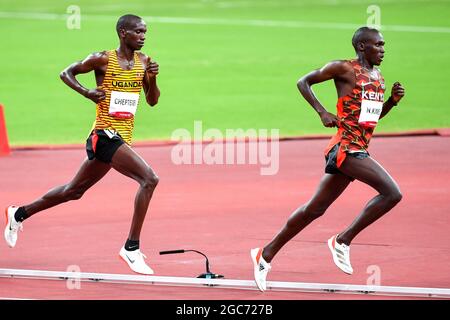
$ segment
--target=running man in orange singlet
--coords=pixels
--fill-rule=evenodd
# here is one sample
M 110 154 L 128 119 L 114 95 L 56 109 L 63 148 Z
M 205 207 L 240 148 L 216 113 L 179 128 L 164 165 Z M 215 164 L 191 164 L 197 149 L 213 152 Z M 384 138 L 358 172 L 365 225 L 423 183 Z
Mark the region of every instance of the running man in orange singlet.
M 145 256 L 141 251 L 139 245 L 140 235 L 151 197 L 158 183 L 159 178 L 151 168 L 131 147 L 132 134 L 134 123 L 134 116 L 139 100 L 139 93 L 143 87 L 146 101 L 151 106 L 157 105 L 160 93 L 156 80 L 159 70 L 158 64 L 139 51 L 144 45 L 147 28 L 145 23 L 140 17 L 133 15 L 126 15 L 119 18 L 116 28 L 120 42 L 119 47 L 115 50 L 93 53 L 81 62 L 75 62 L 62 71 L 61 78 L 67 85 L 96 104 L 96 119 L 86 144 L 87 159 L 83 162 L 78 172 L 70 182 L 51 190 L 41 198 L 27 205 L 19 206 L 9 206 L 6 210 L 7 223 L 4 234 L 7 243 L 11 248 L 16 245 L 18 229 L 22 229 L 22 221 L 39 212 L 68 201 L 80 199 L 86 191 L 107 174 L 111 168 L 138 182 L 140 186 L 136 196 L 133 218 L 128 238 L 118 254 L 126 262 L 133 271 L 143 274 L 153 274 L 153 270 L 144 261 Z M 90 89 L 86 88 L 77 81 L 76 76 L 94 71 L 98 88 Z
M 357 55 L 357 59 L 333 61 L 301 78 L 298 82 L 298 88 L 303 96 L 319 115 L 324 127 L 338 127 L 338 132 L 331 140 L 325 151 L 326 166 L 324 175 L 316 192 L 309 201 L 294 211 L 283 228 L 265 247 L 252 249 L 251 255 L 254 266 L 254 273 L 256 284 L 261 291 L 266 290 L 266 277 L 271 268 L 271 262 L 279 250 L 290 240 L 313 221 L 324 214 L 327 209 L 342 193 L 352 181 L 356 179 L 374 188 L 379 194 L 368 202 L 366 206 L 352 224 L 340 233 L 331 237 L 328 241 L 334 263 L 345 273 L 352 274 L 353 270 L 350 263 L 349 246 L 352 241 L 359 233 L 394 207 L 401 200 L 402 195 L 397 184 L 384 168 L 369 155 L 368 150 L 369 142 L 378 120 L 384 117 L 404 97 L 405 91 L 401 84 L 397 82 L 393 85 L 390 96 L 385 102 L 384 97 L 385 88 L 384 81 L 379 69 L 374 66 L 380 65 L 384 56 L 384 39 L 377 29 L 362 27 L 355 32 L 352 42 Z M 313 93 L 311 86 L 329 80 L 334 80 L 338 95 L 337 116 L 327 111 Z

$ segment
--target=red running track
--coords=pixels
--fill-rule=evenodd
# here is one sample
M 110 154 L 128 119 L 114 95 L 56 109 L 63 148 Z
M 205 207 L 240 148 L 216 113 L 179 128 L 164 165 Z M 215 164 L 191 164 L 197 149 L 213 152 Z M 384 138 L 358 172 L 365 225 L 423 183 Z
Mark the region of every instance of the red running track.
M 151 204 L 141 240 L 141 246 L 157 275 L 194 277 L 205 271 L 204 258 L 193 253 L 160 256 L 158 251 L 176 249 L 197 249 L 209 255 L 212 272 L 223 274 L 228 279 L 252 280 L 252 266 L 249 256 L 250 248 L 266 244 L 279 229 L 293 210 L 310 197 L 323 173 L 323 151 L 327 140 L 298 140 L 280 142 L 280 168 L 277 175 L 261 177 L 259 165 L 173 165 L 170 158 L 171 146 L 136 147 L 137 151 L 150 163 L 161 179 Z M 450 237 L 449 233 L 450 191 L 450 149 L 448 136 L 373 138 L 370 152 L 397 180 L 404 195 L 402 202 L 388 214 L 357 237 L 352 245 L 352 263 L 355 271 L 352 276 L 345 275 L 334 266 L 325 241 L 349 224 L 375 192 L 359 182 L 354 182 L 325 214 L 284 247 L 272 264 L 273 268 L 267 280 L 301 282 L 357 284 L 367 284 L 369 266 L 378 266 L 381 271 L 381 285 L 450 288 Z M 127 236 L 137 187 L 135 182 L 112 171 L 80 200 L 68 203 L 38 214 L 25 222 L 17 246 L 10 250 L 2 240 L 0 244 L 0 268 L 65 271 L 69 265 L 78 265 L 82 272 L 129 274 L 130 270 L 118 257 L 118 252 Z M 385 297 L 323 293 L 261 292 L 253 290 L 94 283 L 81 283 L 81 290 L 68 290 L 64 281 L 10 279 L 0 278 L 0 297 L 47 299 L 324 299 L 377 299 Z M 69 181 L 85 157 L 84 149 L 16 151 L 9 157 L 0 158 L 0 206 L 29 203 L 52 187 Z

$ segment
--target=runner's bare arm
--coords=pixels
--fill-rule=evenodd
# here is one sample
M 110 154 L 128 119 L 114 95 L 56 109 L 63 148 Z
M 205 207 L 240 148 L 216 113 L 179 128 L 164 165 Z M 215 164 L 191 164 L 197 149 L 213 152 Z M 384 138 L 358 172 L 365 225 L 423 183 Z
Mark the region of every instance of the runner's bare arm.
M 99 72 L 104 74 L 106 72 L 106 68 L 108 61 L 108 57 L 106 52 L 100 52 L 91 54 L 86 58 L 82 61 L 76 62 L 70 65 L 66 68 L 60 73 L 60 78 L 70 87 L 87 98 L 97 103 L 105 98 L 105 92 L 102 90 L 97 88 L 93 89 L 87 89 L 77 81 L 76 76 L 79 74 L 87 73 L 93 71 Z
M 395 82 L 392 87 L 391 91 L 391 95 L 388 100 L 385 101 L 383 105 L 382 111 L 380 116 L 380 120 L 382 118 L 389 113 L 392 108 L 397 105 L 400 100 L 402 99 L 405 94 L 405 90 L 403 86 L 398 82 Z
M 297 87 L 303 96 L 319 115 L 324 126 L 327 127 L 333 127 L 338 126 L 338 118 L 333 114 L 328 112 L 319 101 L 312 90 L 311 86 L 315 84 L 334 79 L 338 90 L 338 95 L 341 96 L 339 91 L 346 85 L 351 88 L 351 79 L 352 67 L 345 61 L 340 60 L 330 62 L 320 69 L 315 70 L 302 77 L 297 83 Z
M 159 73 L 159 65 L 149 57 L 144 55 L 140 58 L 144 60 L 145 71 L 143 85 L 145 95 L 147 103 L 151 106 L 155 106 L 158 102 L 159 97 L 160 95 L 160 91 L 157 85 L 156 77 Z

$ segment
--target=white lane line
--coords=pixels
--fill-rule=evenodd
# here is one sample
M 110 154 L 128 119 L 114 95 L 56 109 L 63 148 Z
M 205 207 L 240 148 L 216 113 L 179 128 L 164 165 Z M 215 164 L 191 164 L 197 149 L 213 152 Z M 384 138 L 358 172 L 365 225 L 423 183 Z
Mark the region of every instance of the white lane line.
M 257 290 L 255 282 L 251 280 L 221 279 L 210 279 L 179 277 L 157 276 L 130 275 L 118 274 L 90 273 L 78 272 L 80 273 L 40 270 L 0 269 L 0 277 L 51 280 L 73 281 L 74 280 L 96 282 L 103 282 L 129 284 L 163 285 L 180 286 L 193 286 L 202 287 L 207 286 L 211 288 L 229 288 L 249 290 Z M 450 289 L 446 288 L 401 287 L 395 286 L 377 286 L 342 284 L 312 283 L 291 282 L 267 281 L 267 290 L 290 292 L 309 292 L 332 293 L 359 294 L 367 294 L 387 296 L 406 296 L 429 297 L 438 297 L 450 299 Z
M 37 299 L 27 298 L 22 298 L 6 297 L 0 297 L 0 300 L 35 300 Z
M 206 25 L 248 26 L 259 27 L 303 28 L 314 29 L 324 29 L 333 30 L 337 29 L 346 30 L 354 30 L 360 27 L 360 24 L 346 23 L 313 22 L 301 21 L 264 20 L 225 19 L 180 17 L 143 16 L 144 21 L 156 23 L 179 24 Z M 0 12 L 0 19 L 15 19 L 38 20 L 65 20 L 69 16 L 65 14 L 39 13 L 27 12 Z M 417 26 L 407 25 L 382 25 L 381 31 L 408 32 L 417 33 L 442 33 L 446 34 L 450 33 L 450 27 Z M 116 21 L 118 17 L 110 15 L 97 15 L 81 14 L 81 20 L 101 20 Z

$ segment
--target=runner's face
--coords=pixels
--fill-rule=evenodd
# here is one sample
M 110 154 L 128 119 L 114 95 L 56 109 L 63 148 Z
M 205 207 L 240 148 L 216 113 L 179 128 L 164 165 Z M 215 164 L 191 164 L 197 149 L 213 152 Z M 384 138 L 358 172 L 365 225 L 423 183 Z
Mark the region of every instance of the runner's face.
M 145 42 L 145 35 L 147 31 L 146 25 L 144 21 L 141 20 L 134 25 L 135 26 L 126 31 L 125 42 L 127 46 L 134 50 L 139 50 L 144 46 Z
M 370 37 L 369 38 L 365 43 L 364 50 L 364 54 L 367 61 L 372 65 L 380 65 L 383 60 L 384 56 L 384 45 L 385 43 L 383 38 L 381 34 L 379 33 L 371 33 Z

